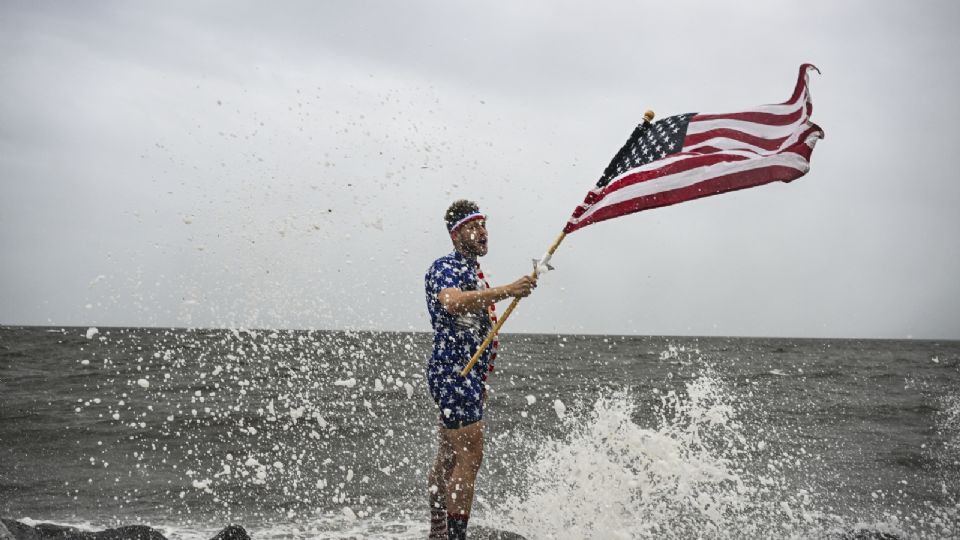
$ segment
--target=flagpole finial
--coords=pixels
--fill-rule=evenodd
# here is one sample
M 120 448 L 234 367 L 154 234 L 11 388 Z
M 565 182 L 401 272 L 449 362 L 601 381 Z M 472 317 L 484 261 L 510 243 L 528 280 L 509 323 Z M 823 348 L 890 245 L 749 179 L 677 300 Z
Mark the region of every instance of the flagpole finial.
M 653 119 L 655 115 L 654 111 L 650 110 L 646 110 L 643 117 L 645 123 L 650 123 Z

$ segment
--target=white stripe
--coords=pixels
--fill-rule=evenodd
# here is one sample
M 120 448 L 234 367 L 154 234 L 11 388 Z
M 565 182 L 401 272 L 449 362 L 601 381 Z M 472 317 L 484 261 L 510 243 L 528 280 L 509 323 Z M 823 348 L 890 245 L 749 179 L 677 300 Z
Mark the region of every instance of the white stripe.
M 484 214 L 477 212 L 468 215 L 463 218 L 457 222 L 450 228 L 449 232 L 451 233 L 468 221 L 479 218 L 481 219 L 485 219 Z
M 809 91 L 809 87 L 805 86 L 800 95 L 797 101 L 790 103 L 761 105 L 747 110 L 740 111 L 717 113 L 702 112 L 697 114 L 713 114 L 726 116 L 732 114 L 737 114 L 758 112 L 768 114 L 773 114 L 782 115 L 789 114 L 804 106 L 812 100 Z
M 780 138 L 787 135 L 786 131 L 805 122 L 809 119 L 809 115 L 805 112 L 808 101 L 800 101 L 799 103 L 787 106 L 764 106 L 749 110 L 732 113 L 726 113 L 722 116 L 728 116 L 736 114 L 766 113 L 783 114 L 788 114 L 802 111 L 797 121 L 783 126 L 772 125 L 761 122 L 724 118 L 704 120 L 691 119 L 687 129 L 687 135 L 700 133 L 714 129 L 726 128 L 741 131 L 765 138 Z M 768 109 L 774 107 L 789 107 L 789 109 L 775 112 Z M 715 114 L 713 113 L 698 113 L 698 115 Z
M 691 152 L 704 147 L 712 147 L 724 151 L 748 150 L 757 155 L 765 156 L 775 154 L 796 143 L 799 139 L 801 132 L 795 132 L 788 137 L 776 148 L 772 150 L 768 150 L 748 143 L 738 139 L 722 136 L 714 137 L 692 146 L 683 148 L 683 152 Z
M 698 134 L 718 129 L 729 129 L 745 133 L 756 137 L 768 139 L 777 139 L 788 136 L 795 131 L 808 120 L 804 114 L 796 122 L 781 126 L 773 126 L 761 123 L 739 120 L 722 119 L 693 122 L 689 124 L 686 132 L 687 136 Z
M 780 143 L 779 147 L 773 150 L 767 150 L 730 136 L 719 136 L 708 139 L 694 145 L 684 147 L 682 151 L 687 152 L 694 151 L 700 148 L 709 146 L 724 150 L 749 149 L 754 151 L 760 155 L 771 155 L 780 151 L 794 144 L 799 140 L 801 135 L 809 129 L 813 125 L 805 114 L 801 122 L 788 126 L 793 132 L 786 134 L 786 138 Z M 769 140 L 774 140 L 774 137 L 763 137 Z
M 730 162 L 725 162 L 709 165 L 631 185 L 610 193 L 603 199 L 594 204 L 590 209 L 578 218 L 571 218 L 570 223 L 576 224 L 587 219 L 599 209 L 634 199 L 684 188 L 721 176 L 772 166 L 785 166 L 798 170 L 803 174 L 809 170 L 809 162 L 801 155 L 791 152 L 761 158 Z

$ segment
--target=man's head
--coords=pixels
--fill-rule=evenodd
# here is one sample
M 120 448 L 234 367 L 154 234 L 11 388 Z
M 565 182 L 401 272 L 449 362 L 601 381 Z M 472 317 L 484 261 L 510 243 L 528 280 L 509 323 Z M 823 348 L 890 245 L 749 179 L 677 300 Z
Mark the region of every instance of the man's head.
M 485 255 L 488 249 L 487 243 L 488 239 L 485 221 L 487 217 L 480 212 L 476 203 L 466 200 L 457 200 L 447 210 L 445 214 L 445 221 L 453 243 L 456 250 L 465 256 L 477 257 Z

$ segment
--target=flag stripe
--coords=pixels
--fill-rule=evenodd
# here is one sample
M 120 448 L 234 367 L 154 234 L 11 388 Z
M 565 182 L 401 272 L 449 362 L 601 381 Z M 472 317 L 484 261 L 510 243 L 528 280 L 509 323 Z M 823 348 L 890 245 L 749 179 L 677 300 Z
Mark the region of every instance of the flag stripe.
M 576 229 L 587 224 L 580 224 L 590 216 L 584 217 L 595 201 L 603 200 L 605 205 L 616 204 L 632 196 L 643 197 L 662 191 L 677 189 L 695 184 L 698 177 L 706 178 L 723 175 L 738 170 L 748 170 L 753 167 L 774 166 L 790 166 L 805 173 L 809 166 L 808 160 L 820 131 L 818 127 L 813 126 L 802 134 L 802 142 L 797 142 L 786 152 L 769 156 L 780 160 L 765 161 L 761 159 L 753 159 L 753 153 L 740 151 L 689 156 L 680 155 L 667 166 L 628 173 L 616 179 L 603 189 L 595 190 L 588 194 L 587 201 L 576 209 L 570 222 L 578 225 Z M 722 167 L 724 163 L 743 161 L 751 161 L 738 167 Z M 632 189 L 636 184 L 641 187 Z M 591 219 L 591 223 L 599 220 Z
M 788 102 L 777 105 L 764 105 L 751 110 L 725 114 L 689 114 L 670 117 L 652 124 L 640 124 L 609 165 L 597 185 L 574 211 L 564 230 L 568 233 L 593 223 L 635 212 L 776 181 L 790 182 L 809 171 L 809 159 L 816 142 L 824 136 L 822 130 L 810 120 L 812 104 L 807 86 L 807 74 L 812 65 L 804 64 L 800 70 L 793 94 Z
M 778 181 L 788 182 L 805 174 L 793 167 L 779 166 L 769 166 L 761 168 L 735 172 L 728 175 L 711 179 L 673 190 L 630 199 L 601 207 L 589 216 L 581 220 L 578 228 L 601 221 L 644 210 L 667 206 L 690 200 Z
M 739 116 L 750 115 L 758 115 L 756 118 L 762 121 L 772 120 L 772 123 L 779 123 L 778 118 L 795 114 L 805 106 L 810 105 L 810 94 L 809 89 L 805 88 L 800 92 L 800 100 L 792 100 L 781 103 L 774 103 L 766 105 L 760 105 L 741 111 L 736 111 L 725 113 L 701 113 L 697 115 L 709 120 L 715 120 L 719 118 L 735 118 Z
M 649 174 L 636 174 L 640 179 L 628 177 L 623 179 L 623 187 L 614 190 L 603 198 L 603 206 L 595 205 L 570 220 L 577 228 L 618 215 L 616 209 L 633 200 L 638 201 L 632 212 L 679 202 L 684 199 L 676 199 L 677 195 L 697 194 L 695 199 L 717 193 L 708 190 L 712 186 L 736 185 L 737 174 L 748 174 L 750 179 L 762 178 L 767 183 L 778 180 L 789 181 L 805 174 L 809 167 L 807 160 L 795 153 L 783 153 L 759 159 L 748 159 L 741 156 L 714 155 L 712 162 L 677 173 L 673 173 L 649 179 Z M 757 175 L 756 170 L 770 170 L 767 176 Z M 672 201 L 663 204 L 663 200 Z M 611 216 L 610 208 L 614 209 Z
M 718 120 L 738 120 L 755 123 L 762 123 L 768 125 L 791 125 L 797 122 L 804 114 L 803 109 L 792 106 L 783 113 L 768 111 L 755 110 L 724 114 L 699 114 L 692 119 L 690 123 L 697 122 L 702 122 Z
M 780 150 L 789 139 L 795 137 L 795 133 L 779 138 L 771 138 L 760 137 L 730 128 L 721 128 L 688 136 L 684 143 L 684 147 L 688 152 L 708 142 L 712 144 L 714 148 L 720 149 L 737 147 L 742 148 L 746 146 L 761 151 L 771 152 Z M 738 146 L 726 146 L 728 145 L 740 145 Z
M 625 190 L 636 184 L 643 184 L 655 179 L 669 179 L 676 175 L 695 169 L 713 165 L 725 160 L 729 161 L 743 159 L 741 156 L 718 154 L 703 156 L 699 156 L 693 159 L 683 156 L 664 167 L 644 170 L 635 170 L 624 174 L 617 178 L 605 187 L 592 190 L 585 199 L 584 203 L 576 208 L 569 223 L 578 223 L 582 220 L 582 216 L 590 211 L 597 202 L 603 201 L 604 205 L 613 204 L 616 193 Z M 662 183 L 658 185 L 669 185 Z
M 688 127 L 687 136 L 695 135 L 712 131 L 719 129 L 727 129 L 758 137 L 769 139 L 783 138 L 796 133 L 797 129 L 804 122 L 799 122 L 785 126 L 770 126 L 760 123 L 746 122 L 738 120 L 714 120 L 703 122 L 691 122 Z
M 703 173 L 702 169 L 725 162 L 744 160 L 744 156 L 731 153 L 712 153 L 703 155 L 694 154 L 690 155 L 681 155 L 681 159 L 675 160 L 665 166 L 653 169 L 641 170 L 623 175 L 612 182 L 598 194 L 600 198 L 609 197 L 636 184 L 651 184 L 655 186 L 660 185 L 657 181 L 663 182 L 677 176 L 691 174 L 695 176 Z

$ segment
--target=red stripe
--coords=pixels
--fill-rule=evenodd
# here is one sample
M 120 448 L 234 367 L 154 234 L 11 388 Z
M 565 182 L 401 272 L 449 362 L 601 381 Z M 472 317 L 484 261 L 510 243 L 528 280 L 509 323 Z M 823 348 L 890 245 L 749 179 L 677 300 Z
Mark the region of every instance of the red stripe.
M 490 344 L 489 349 L 490 353 L 488 365 L 488 372 L 494 372 L 494 361 L 497 357 L 497 350 L 499 346 L 499 340 L 495 337 Z M 483 284 L 486 289 L 491 288 L 485 277 L 478 261 L 476 261 L 476 265 L 477 277 Z M 489 318 L 493 326 L 495 326 L 497 322 L 496 308 L 494 303 L 488 304 L 488 312 Z M 486 381 L 486 375 L 484 374 L 481 380 Z
M 684 172 L 693 169 L 721 163 L 745 160 L 750 158 L 736 154 L 731 154 L 723 152 L 718 152 L 707 154 L 702 154 L 698 152 L 688 153 L 680 152 L 671 157 L 687 156 L 683 159 L 671 162 L 657 169 L 643 171 L 620 178 L 603 189 L 603 197 L 607 194 L 637 183 Z
M 611 183 L 598 192 L 594 190 L 589 192 L 583 203 L 573 213 L 573 218 L 578 218 L 592 206 L 598 203 L 610 193 L 617 191 L 625 187 L 638 183 L 683 172 L 700 167 L 703 167 L 723 162 L 741 161 L 749 158 L 743 156 L 720 153 L 703 154 L 695 153 L 678 153 L 671 157 L 685 156 L 689 157 L 668 164 L 660 168 L 639 172 L 622 177 Z
M 734 129 L 726 128 L 720 128 L 700 133 L 689 135 L 684 139 L 683 148 L 686 148 L 714 138 L 726 138 L 735 140 L 770 151 L 778 150 L 783 143 L 790 137 L 788 136 L 775 139 L 770 139 L 754 136 Z M 703 151 L 701 148 L 696 151 Z
M 801 107 L 791 113 L 783 114 L 778 114 L 755 111 L 748 111 L 724 114 L 697 114 L 690 119 L 690 124 L 702 121 L 725 120 L 738 120 L 768 125 L 777 126 L 791 125 L 799 120 L 803 113 L 803 108 Z
M 699 114 L 691 118 L 690 122 L 724 119 L 742 120 L 770 125 L 788 125 L 798 120 L 806 107 L 808 115 L 812 113 L 812 105 L 808 96 L 803 106 L 792 112 L 782 115 L 752 111 L 724 114 Z M 808 69 L 819 71 L 813 64 L 802 64 L 800 68 L 794 91 L 790 98 L 780 105 L 788 105 L 798 103 L 806 86 L 806 73 Z
M 450 228 L 449 233 L 452 234 L 458 229 L 464 225 L 473 221 L 485 219 L 485 215 L 481 214 L 476 214 L 469 216 L 454 224 L 454 226 Z
M 800 66 L 797 80 L 794 91 L 790 99 L 783 104 L 788 104 L 797 102 L 804 89 L 806 86 L 806 74 L 809 69 L 812 69 L 820 73 L 819 69 L 811 63 L 805 63 Z M 808 95 L 807 103 L 811 108 L 810 112 L 812 113 L 812 104 L 810 101 Z
M 803 175 L 802 171 L 789 167 L 777 165 L 741 172 L 737 172 L 703 181 L 691 186 L 638 198 L 600 208 L 585 220 L 573 225 L 568 223 L 563 232 L 569 233 L 588 225 L 627 214 L 643 210 L 667 206 L 690 200 L 761 185 L 775 181 L 789 182 Z

